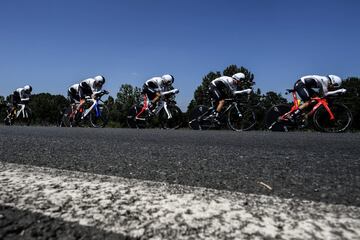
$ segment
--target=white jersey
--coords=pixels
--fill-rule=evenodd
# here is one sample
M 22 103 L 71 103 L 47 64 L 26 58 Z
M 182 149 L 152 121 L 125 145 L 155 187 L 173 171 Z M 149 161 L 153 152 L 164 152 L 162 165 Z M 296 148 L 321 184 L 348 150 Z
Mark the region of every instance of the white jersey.
M 328 87 L 330 83 L 330 81 L 329 77 L 325 76 L 313 75 L 308 75 L 300 78 L 300 81 L 304 83 L 307 87 L 314 88 L 319 88 L 320 90 L 324 95 L 325 97 L 328 93 Z
M 223 77 L 216 78 L 215 80 L 211 81 L 211 84 L 216 87 L 218 87 L 217 83 L 222 83 L 234 94 L 237 89 L 237 84 L 236 84 L 234 79 L 231 77 L 225 76 L 221 76 Z
M 150 88 L 156 92 L 163 92 L 165 90 L 165 86 L 163 78 L 159 77 L 154 77 L 150 79 L 145 82 L 145 85 Z
M 86 79 L 80 82 L 80 87 L 85 88 L 90 88 L 93 94 L 97 94 L 97 93 L 101 92 L 102 86 L 98 87 L 95 86 L 95 82 L 96 80 L 92 78 L 87 78 L 89 79 Z

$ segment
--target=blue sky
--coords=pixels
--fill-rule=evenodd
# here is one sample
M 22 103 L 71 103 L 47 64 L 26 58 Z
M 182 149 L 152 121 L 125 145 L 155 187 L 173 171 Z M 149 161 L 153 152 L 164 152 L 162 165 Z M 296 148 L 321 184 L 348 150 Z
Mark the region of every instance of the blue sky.
M 35 93 L 46 92 L 65 95 L 68 86 L 85 78 L 102 73 L 108 80 L 105 87 L 115 96 L 121 84 L 126 83 L 141 87 L 144 81 L 151 77 L 169 73 L 175 76 L 175 87 L 179 88 L 178 103 L 185 110 L 202 78 L 210 71 L 221 71 L 231 64 L 245 67 L 255 74 L 256 87 L 265 92 L 270 90 L 280 92 L 292 86 L 294 81 L 302 75 L 311 74 L 336 74 L 342 77 L 360 76 L 360 1 L 353 0 L 304 0 L 300 1 L 282 0 L 197 0 L 30 0 L 0 0 L 0 95 L 7 96 L 15 89 L 26 84 L 32 84 Z

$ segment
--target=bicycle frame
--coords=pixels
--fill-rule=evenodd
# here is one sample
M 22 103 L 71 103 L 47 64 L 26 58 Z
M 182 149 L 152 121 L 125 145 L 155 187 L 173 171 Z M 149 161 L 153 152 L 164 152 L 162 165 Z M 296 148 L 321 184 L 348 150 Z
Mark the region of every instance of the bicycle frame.
M 90 112 L 94 109 L 95 109 L 96 117 L 100 117 L 101 116 L 101 112 L 99 108 L 100 103 L 98 102 L 102 100 L 96 99 L 87 99 L 87 102 L 89 102 L 93 104 L 87 109 L 86 109 L 83 117 L 86 118 Z
M 167 118 L 170 119 L 173 117 L 168 109 L 168 104 L 166 100 L 164 100 L 164 97 L 161 97 L 155 112 L 155 115 L 158 116 L 163 107 L 167 115 Z M 145 111 L 148 107 L 148 98 L 146 94 L 144 96 L 144 104 L 141 110 L 140 111 L 136 116 L 136 118 L 140 118 L 140 115 L 145 112 Z
M 315 97 L 310 99 L 312 100 L 310 101 L 315 101 L 317 102 L 310 112 L 307 114 L 310 116 L 314 114 L 317 109 L 321 106 L 325 106 L 324 107 L 329 114 L 330 120 L 335 120 L 334 114 L 332 112 L 328 105 L 328 101 L 325 98 Z M 291 108 L 291 110 L 280 117 L 280 120 L 286 120 L 288 116 L 289 116 L 297 110 L 299 109 L 299 102 L 295 91 L 292 92 L 293 98 L 293 105 Z
M 28 118 L 28 113 L 26 112 L 25 111 L 26 104 L 19 104 L 17 105 L 21 107 L 19 111 L 17 111 L 16 116 L 17 119 L 20 115 L 21 113 L 23 116 L 23 118 Z

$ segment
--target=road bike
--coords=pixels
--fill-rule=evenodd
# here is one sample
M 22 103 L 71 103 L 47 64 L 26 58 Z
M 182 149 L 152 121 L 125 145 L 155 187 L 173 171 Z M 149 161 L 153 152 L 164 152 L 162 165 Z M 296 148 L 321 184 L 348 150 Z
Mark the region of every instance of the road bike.
M 214 103 L 212 101 L 212 106 L 208 107 L 203 105 L 196 106 L 190 115 L 189 128 L 196 130 L 206 130 L 212 128 L 218 128 L 222 126 L 227 125 L 231 129 L 235 131 L 246 131 L 251 129 L 255 126 L 256 122 L 256 116 L 253 105 L 249 104 L 250 94 L 252 91 L 252 89 L 246 89 L 241 91 L 237 91 L 236 97 L 234 98 L 225 99 L 225 109 L 219 115 L 216 120 L 213 114 L 215 110 Z M 243 99 L 238 97 L 247 93 L 247 100 L 243 102 Z
M 143 95 L 143 102 L 139 104 L 136 104 L 129 109 L 127 117 L 127 121 L 128 127 L 133 128 L 146 128 L 159 123 L 161 128 L 168 129 L 175 129 L 179 128 L 182 124 L 183 120 L 183 114 L 180 108 L 176 105 L 176 101 L 174 99 L 174 95 L 180 91 L 177 88 L 172 90 L 161 93 L 160 99 L 157 105 L 154 109 L 149 109 L 149 102 L 148 98 L 146 94 Z
M 76 111 L 77 105 L 78 104 L 74 104 L 65 109 L 62 114 L 63 115 L 61 121 L 59 125 L 66 127 L 73 127 L 78 126 L 83 127 L 90 123 L 90 127 L 99 128 L 105 127 L 108 122 L 109 118 L 109 111 L 107 107 L 101 99 L 101 97 L 109 93 L 109 92 L 104 90 L 94 96 L 94 98 L 88 97 L 85 98 L 86 102 L 83 107 Z
M 9 103 L 7 103 L 7 115 L 4 120 L 5 125 L 24 125 L 29 126 L 31 123 L 32 116 L 32 112 L 28 105 L 28 102 L 24 102 L 18 103 L 15 107 L 15 109 L 13 109 L 13 105 Z
M 324 132 L 343 132 L 349 129 L 351 126 L 353 119 L 351 111 L 343 104 L 335 101 L 334 96 L 324 97 L 311 97 L 311 104 L 308 108 L 310 111 L 305 112 L 293 120 L 294 112 L 298 110 L 300 105 L 300 102 L 297 97 L 295 89 L 287 89 L 287 94 L 291 93 L 293 97 L 293 105 L 281 104 L 272 106 L 266 114 L 265 124 L 267 129 L 274 131 L 287 131 L 294 128 L 301 129 L 307 127 L 311 123 L 313 124 L 316 130 Z M 309 119 L 313 121 L 309 123 Z

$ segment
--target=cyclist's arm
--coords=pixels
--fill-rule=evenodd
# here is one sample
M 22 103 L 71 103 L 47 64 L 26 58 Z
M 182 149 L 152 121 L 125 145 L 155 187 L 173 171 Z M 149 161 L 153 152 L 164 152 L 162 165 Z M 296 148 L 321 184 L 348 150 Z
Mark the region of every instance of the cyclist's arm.
M 252 91 L 252 89 L 244 89 L 246 90 L 234 91 L 233 90 L 233 95 L 243 94 L 247 93 L 245 94 L 250 94 Z
M 346 91 L 346 89 L 340 89 L 333 91 L 329 91 L 324 95 L 326 96 L 337 95 L 335 94 L 345 93 Z

